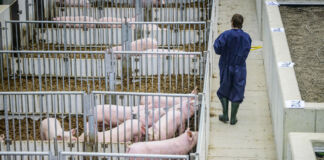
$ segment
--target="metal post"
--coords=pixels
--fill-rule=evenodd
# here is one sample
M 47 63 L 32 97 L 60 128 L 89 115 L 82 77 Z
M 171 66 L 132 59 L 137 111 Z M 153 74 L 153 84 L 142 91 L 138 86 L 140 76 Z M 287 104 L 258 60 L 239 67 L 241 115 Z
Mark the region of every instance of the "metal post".
M 5 117 L 5 122 L 6 134 L 6 138 L 5 142 L 6 142 L 7 151 L 10 151 L 11 140 L 10 142 L 9 138 L 9 123 L 8 119 L 9 121 L 8 113 L 8 109 L 9 109 L 7 105 L 7 101 L 6 96 L 3 96 L 4 107 Z
M 106 76 L 107 76 L 110 78 L 108 79 L 109 83 L 109 91 L 115 91 L 115 71 L 114 67 L 115 63 L 113 61 L 113 53 L 111 49 L 109 49 L 105 54 L 105 66 Z M 115 96 L 113 96 L 105 95 L 105 104 L 109 104 L 111 102 L 112 104 L 116 104 L 116 100 Z M 110 99 L 111 96 L 111 101 Z
M 85 107 L 84 114 L 84 122 L 85 142 L 86 142 L 85 146 L 85 150 L 90 152 L 94 152 L 95 146 L 95 136 L 94 119 L 94 108 L 92 105 L 92 95 L 86 94 L 84 96 L 84 109 Z M 88 117 L 88 122 L 89 126 L 87 126 L 86 117 Z M 88 133 L 89 135 L 89 136 L 87 135 Z M 89 138 L 89 139 L 86 138 L 90 137 Z M 90 128 L 87 128 L 88 127 Z M 87 132 L 88 131 L 90 132 Z
M 132 35 L 131 30 L 131 25 L 128 23 L 126 17 L 125 19 L 125 23 L 122 25 L 123 39 L 122 45 L 124 46 L 124 50 L 128 51 L 129 50 L 131 49 L 131 39 Z M 126 56 L 122 56 L 122 70 L 121 83 L 123 86 L 127 86 L 122 83 L 124 82 L 123 80 L 126 76 L 128 81 L 129 80 L 128 77 L 132 70 L 131 63 L 131 58 L 128 53 Z M 123 90 L 123 87 L 122 88 Z
M 19 50 L 20 46 L 21 46 L 20 41 L 20 27 L 19 23 L 15 23 L 17 24 L 11 24 L 12 34 L 11 32 L 12 40 L 12 46 L 13 50 Z M 19 20 L 19 16 L 20 12 L 19 10 L 18 1 L 14 2 L 10 7 L 10 19 L 13 20 Z

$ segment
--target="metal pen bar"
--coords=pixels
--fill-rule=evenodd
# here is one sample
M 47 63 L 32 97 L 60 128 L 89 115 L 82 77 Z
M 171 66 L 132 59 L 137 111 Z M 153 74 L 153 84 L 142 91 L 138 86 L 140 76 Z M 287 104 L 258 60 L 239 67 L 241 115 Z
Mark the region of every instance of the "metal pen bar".
M 27 92 L 23 91 L 25 92 L 0 92 L 0 95 L 67 95 L 71 94 L 74 95 L 80 94 L 78 95 L 84 95 L 85 93 L 86 92 L 76 91 L 41 91 L 31 92 Z
M 65 156 L 100 156 L 105 156 L 118 157 L 135 158 L 170 158 L 181 159 L 185 159 L 189 160 L 189 156 L 187 155 L 170 155 L 152 154 L 132 154 L 114 153 L 103 153 L 85 152 L 60 152 L 60 155 Z
M 186 97 L 190 98 L 191 97 L 193 98 L 197 96 L 198 95 L 192 94 L 177 94 L 171 93 L 173 94 L 167 93 L 150 93 L 134 92 L 121 92 L 105 91 L 93 91 L 90 93 L 95 94 L 99 94 L 116 95 L 128 95 L 126 96 L 130 95 L 143 96 L 161 96 L 178 97 Z M 0 94 L 1 96 L 1 91 Z M 60 91 L 59 93 L 61 93 Z

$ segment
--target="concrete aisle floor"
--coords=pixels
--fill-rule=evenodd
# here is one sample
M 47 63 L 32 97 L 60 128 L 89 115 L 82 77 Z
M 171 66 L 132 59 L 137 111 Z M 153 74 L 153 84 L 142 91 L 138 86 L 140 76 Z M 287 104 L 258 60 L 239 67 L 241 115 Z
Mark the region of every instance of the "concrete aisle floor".
M 262 53 L 262 49 L 251 51 L 247 61 L 247 83 L 244 102 L 240 106 L 238 113 L 238 123 L 234 126 L 220 122 L 218 119 L 218 115 L 222 113 L 221 105 L 216 94 L 219 84 L 218 55 L 214 60 L 213 71 L 218 76 L 211 81 L 212 93 L 210 115 L 210 134 L 208 158 L 210 160 L 271 160 L 276 159 L 276 154 L 269 106 Z M 230 23 L 231 16 L 235 13 L 239 13 L 243 15 L 245 19 L 244 21 L 243 30 L 249 33 L 253 41 L 252 46 L 262 46 L 262 42 L 258 30 L 255 4 L 255 0 L 220 0 L 218 24 L 218 34 L 231 28 Z

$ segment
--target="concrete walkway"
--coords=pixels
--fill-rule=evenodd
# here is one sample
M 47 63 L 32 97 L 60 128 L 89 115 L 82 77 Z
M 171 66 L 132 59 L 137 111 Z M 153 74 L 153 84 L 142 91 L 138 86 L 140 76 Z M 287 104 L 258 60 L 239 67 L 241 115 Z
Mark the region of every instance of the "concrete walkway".
M 216 92 L 219 86 L 219 74 L 218 65 L 213 66 L 214 73 L 218 76 L 211 81 L 212 92 L 210 118 L 210 134 L 208 158 L 210 160 L 235 160 L 239 159 L 246 160 L 272 160 L 276 159 L 276 155 L 273 134 L 266 83 L 263 63 L 262 48 L 251 52 L 247 61 L 247 69 L 248 73 L 247 78 L 247 83 L 244 102 L 240 106 L 238 113 L 238 123 L 234 126 L 220 122 L 218 119 L 218 115 L 222 113 L 221 105 L 216 94 Z M 253 41 L 253 46 L 262 46 L 262 41 L 260 41 L 260 35 L 258 31 L 255 4 L 255 0 L 220 0 L 218 26 L 218 34 L 231 28 L 230 23 L 231 16 L 235 13 L 239 13 L 243 15 L 245 19 L 243 29 L 244 30 L 249 33 Z M 218 55 L 214 60 L 216 64 L 218 63 Z

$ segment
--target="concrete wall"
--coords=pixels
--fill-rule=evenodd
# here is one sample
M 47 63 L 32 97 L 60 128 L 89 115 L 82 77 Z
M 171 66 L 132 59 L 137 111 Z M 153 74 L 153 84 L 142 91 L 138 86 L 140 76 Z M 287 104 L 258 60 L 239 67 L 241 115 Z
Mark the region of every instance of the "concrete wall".
M 289 49 L 286 37 L 285 32 L 275 32 L 271 31 L 271 28 L 283 28 L 281 17 L 278 6 L 272 6 L 266 5 L 263 0 L 262 6 L 257 6 L 258 10 L 262 10 L 262 13 L 258 11 L 262 21 L 261 21 L 264 49 L 264 62 L 266 73 L 267 84 L 270 102 L 271 112 L 274 131 L 277 152 L 279 160 L 286 159 L 288 134 L 291 132 L 323 132 L 324 117 L 323 119 L 324 105 L 323 103 L 305 103 L 305 108 L 301 109 L 292 109 L 286 107 L 286 101 L 291 100 L 301 100 L 301 97 L 296 78 L 294 68 L 282 68 L 278 67 L 278 62 L 292 61 L 290 55 Z
M 10 6 L 8 5 L 0 5 L 0 17 L 1 27 L 5 27 L 5 21 L 11 20 L 10 19 Z M 6 30 L 4 30 L 1 28 L 0 32 L 2 33 L 2 38 L 1 36 L 2 44 L 3 49 L 7 49 L 6 46 L 6 45 L 7 39 L 9 43 L 8 45 L 11 46 L 11 37 L 12 36 L 8 35 L 8 39 L 6 37 Z M 11 28 L 8 24 L 7 29 L 8 29 L 8 33 L 11 33 Z M 10 49 L 9 47 L 8 49 Z
M 321 144 L 324 143 L 324 133 L 298 133 L 294 132 L 289 134 L 289 149 L 287 159 L 290 160 L 316 160 L 316 158 L 314 152 L 314 147 L 318 147 L 317 144 Z

